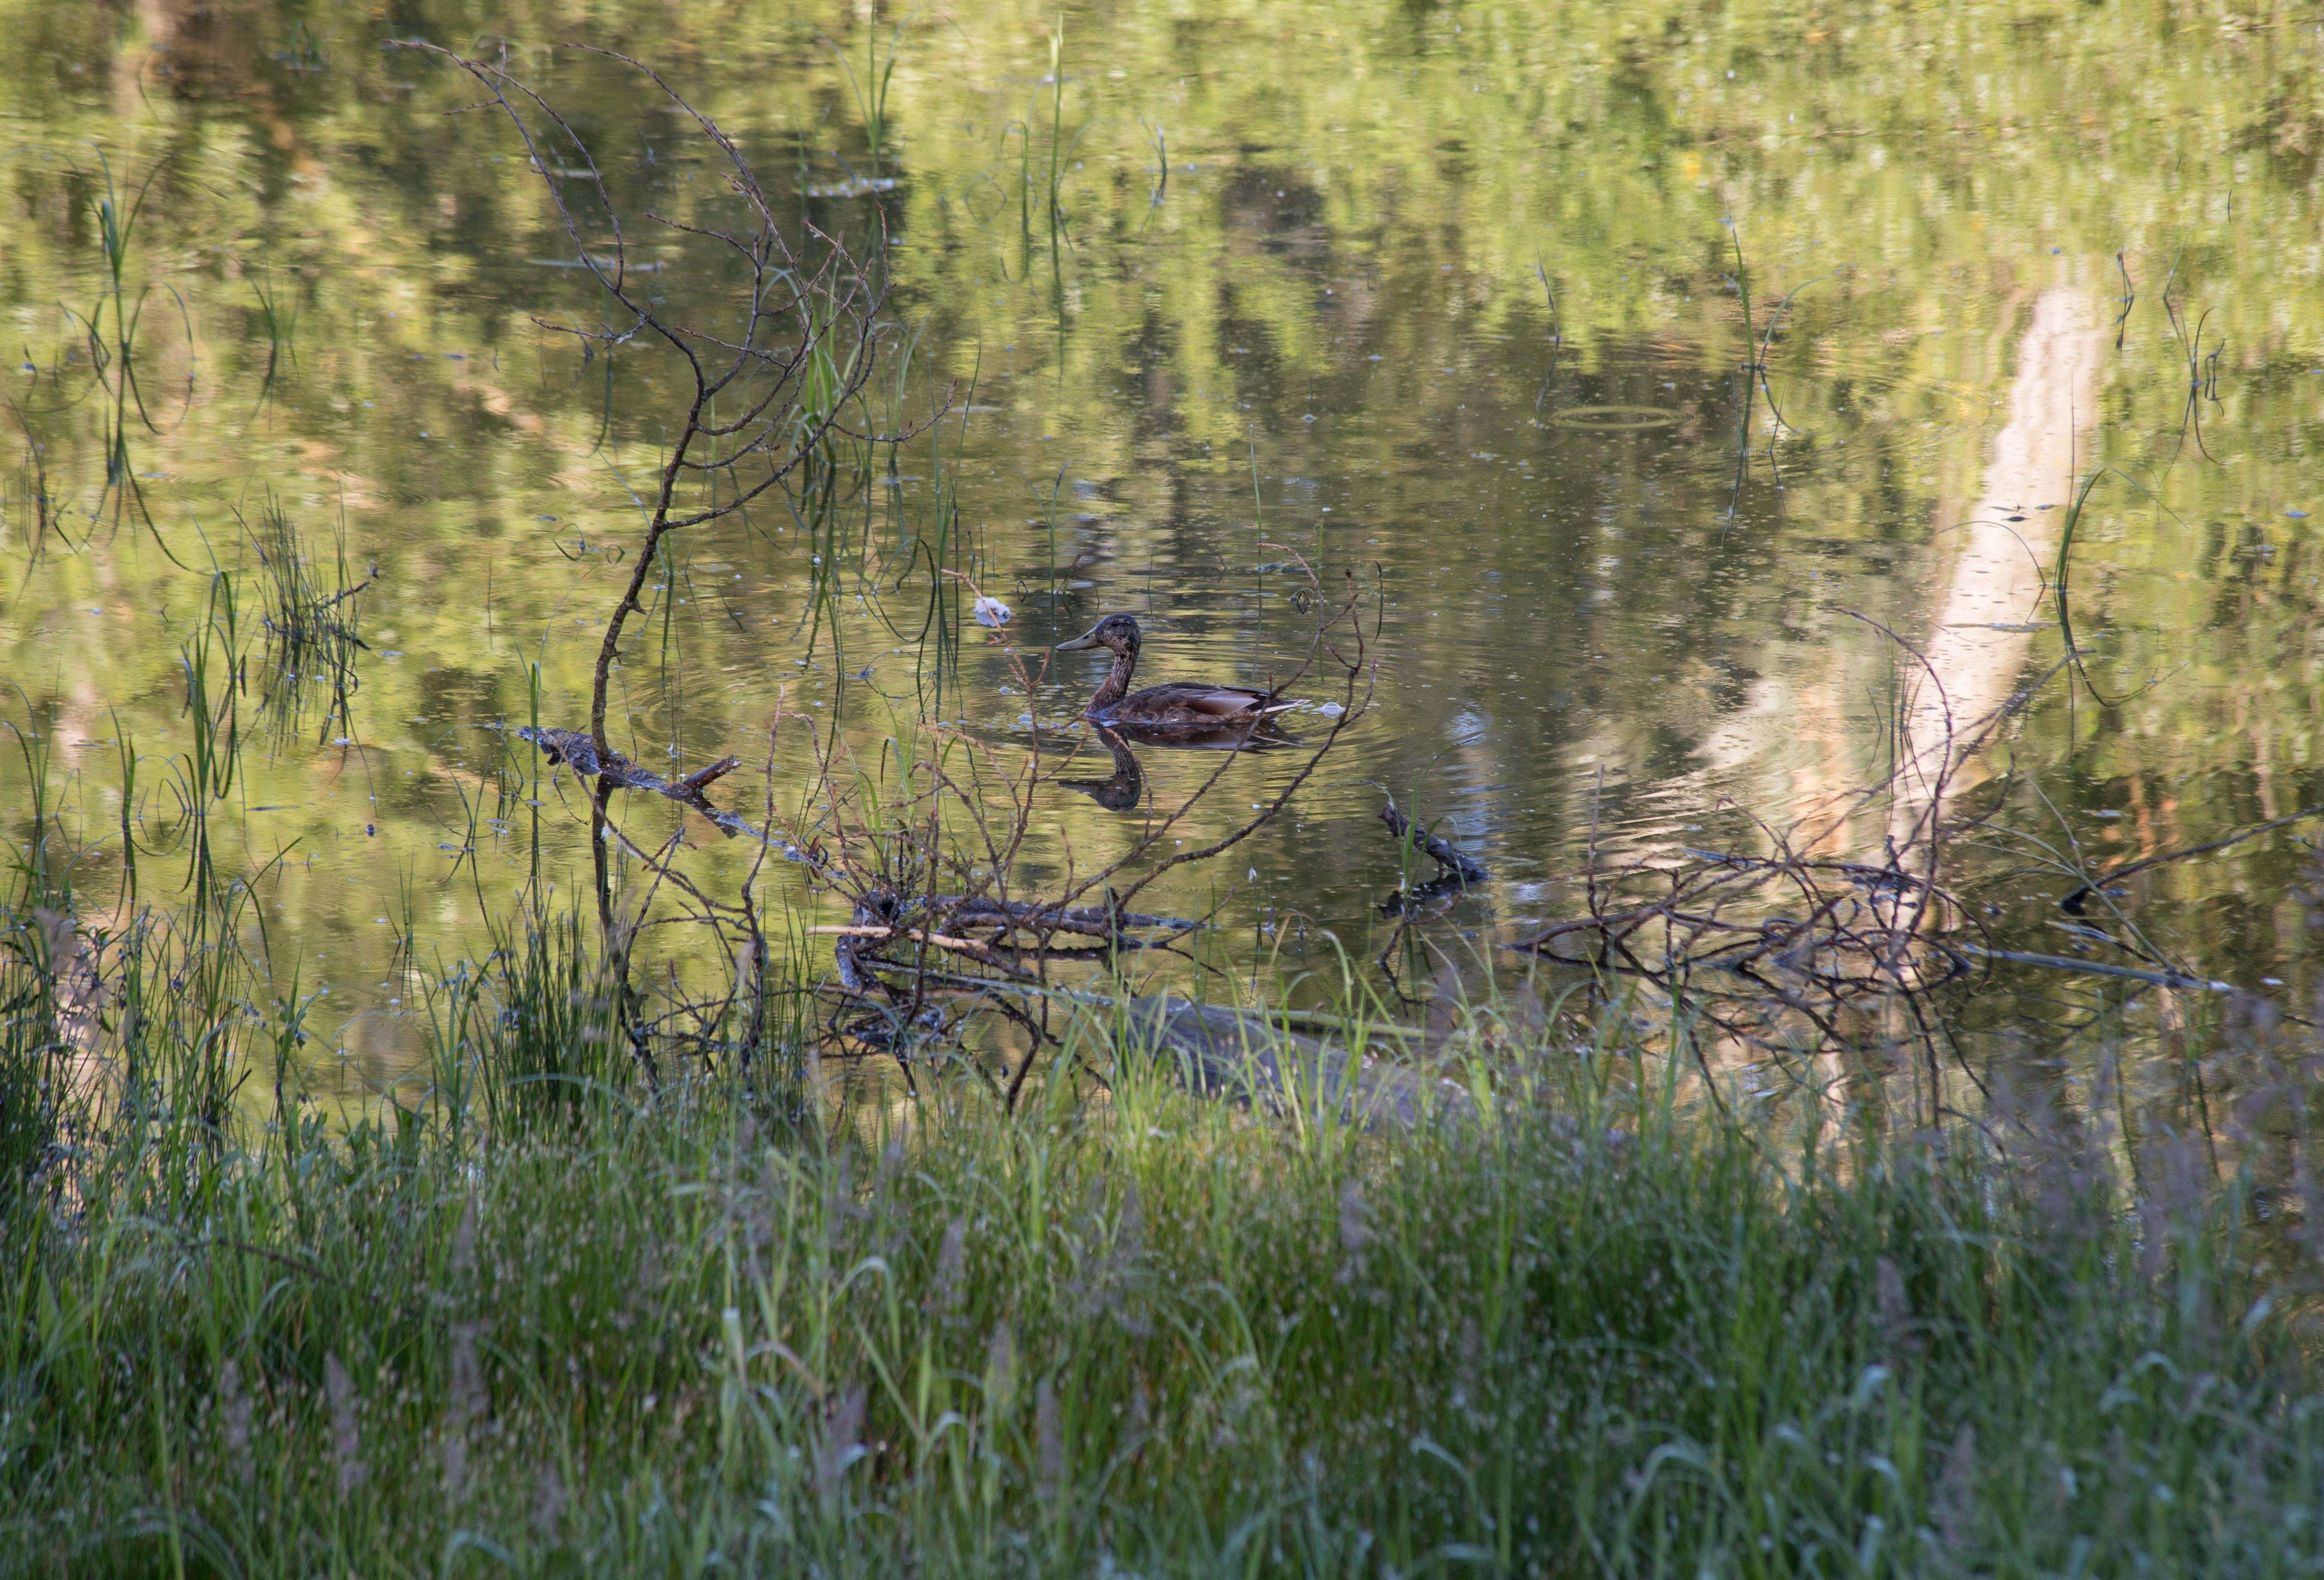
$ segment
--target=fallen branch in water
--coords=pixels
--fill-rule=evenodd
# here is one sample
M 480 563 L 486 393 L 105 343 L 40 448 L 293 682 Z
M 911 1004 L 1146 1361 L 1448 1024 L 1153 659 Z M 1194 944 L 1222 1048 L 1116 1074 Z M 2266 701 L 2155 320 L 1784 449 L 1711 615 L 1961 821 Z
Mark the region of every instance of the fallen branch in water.
M 1412 919 L 1432 914 L 1443 910 L 1468 892 L 1470 883 L 1459 874 L 1448 873 L 1424 883 L 1394 891 L 1379 904 L 1379 915 L 1390 919 Z
M 1434 834 L 1415 827 L 1390 798 L 1378 815 L 1396 839 L 1430 856 L 1443 871 L 1464 884 L 1483 882 L 1489 875 L 1483 864 Z
M 853 990 L 871 984 L 870 968 L 922 971 L 925 966 L 884 959 L 875 951 L 880 944 L 911 943 L 965 955 L 1001 970 L 1013 969 L 1002 956 L 1071 961 L 1100 958 L 1115 953 L 1165 947 L 1203 925 L 1195 919 L 1095 908 L 1062 908 L 1034 902 L 1013 902 L 976 896 L 914 898 L 874 893 L 859 901 L 852 924 L 810 926 L 808 935 L 833 937 L 843 957 L 843 981 Z M 1048 941 L 1057 933 L 1100 938 L 1102 943 L 1085 947 L 1059 949 Z M 991 929 L 989 938 L 962 937 L 967 929 Z M 1157 939 L 1132 937 L 1140 931 L 1161 934 Z M 1030 944 L 1016 939 L 1018 934 L 1031 935 Z
M 2166 987 L 2234 993 L 2244 992 L 2231 984 L 2165 970 L 2153 970 L 2031 952 L 1989 949 L 1964 943 L 1947 943 L 1944 947 L 1975 958 L 2019 964 L 2085 975 L 2135 981 Z
M 886 940 L 900 938 L 982 956 L 988 947 L 974 940 L 913 929 L 872 924 L 857 925 L 820 925 L 807 929 L 810 935 Z
M 691 808 L 730 836 L 746 836 L 767 844 L 782 845 L 789 859 L 815 865 L 806 853 L 711 803 L 704 793 L 706 787 L 740 767 L 740 758 L 725 756 L 677 781 L 668 781 L 610 749 L 602 761 L 587 732 L 524 725 L 514 732 L 518 737 L 538 745 L 552 764 L 567 765 L 585 778 L 596 778 L 622 788 L 653 791 Z
M 1003 922 L 1034 931 L 1062 932 L 1101 937 L 1125 928 L 1192 932 L 1204 924 L 1191 919 L 1117 910 L 1097 907 L 1055 908 L 1039 902 L 1003 901 L 983 897 L 957 897 L 933 896 L 921 902 L 928 909 L 951 915 L 971 925 L 996 925 Z
M 2324 816 L 2324 807 L 2311 807 L 2259 823 L 2227 836 L 2208 843 L 2163 853 L 2118 866 L 2081 884 L 2060 901 L 2061 908 L 2071 914 L 2080 914 L 2085 899 L 2100 889 L 2132 875 L 2173 862 L 2214 853 L 2297 822 Z
M 1593 799 L 1582 916 L 1553 923 L 1508 947 L 1556 966 L 1647 982 L 1701 1021 L 1680 1039 L 1711 1078 L 1706 1045 L 1728 1039 L 1735 1048 L 1782 1059 L 1801 1048 L 1834 1049 L 1895 1039 L 1900 1013 L 1933 1071 L 1948 1048 L 1920 1001 L 1925 993 L 1973 975 L 1969 961 L 1985 951 L 1954 942 L 1950 930 L 1975 929 L 1981 909 L 1965 903 L 1943 877 L 1947 844 L 1969 823 L 1946 818 L 1953 779 L 2057 669 L 1965 727 L 1955 717 L 1939 676 L 1924 654 L 1879 622 L 1845 611 L 1886 637 L 1933 691 L 1922 716 L 1942 729 L 1876 781 L 1829 798 L 1785 829 L 1752 818 L 1770 847 L 1763 856 L 1683 847 L 1665 857 L 1602 865 Z M 1835 838 L 1861 838 L 1849 826 L 1886 798 L 1880 851 L 1866 861 L 1813 854 Z
M 728 755 L 676 781 L 667 781 L 634 763 L 617 752 L 608 751 L 602 766 L 594 743 L 586 732 L 552 728 L 526 726 L 517 729 L 518 736 L 540 745 L 553 764 L 569 765 L 581 774 L 590 776 L 605 775 L 624 787 L 650 789 L 679 800 L 700 795 L 706 787 L 740 766 L 740 759 Z

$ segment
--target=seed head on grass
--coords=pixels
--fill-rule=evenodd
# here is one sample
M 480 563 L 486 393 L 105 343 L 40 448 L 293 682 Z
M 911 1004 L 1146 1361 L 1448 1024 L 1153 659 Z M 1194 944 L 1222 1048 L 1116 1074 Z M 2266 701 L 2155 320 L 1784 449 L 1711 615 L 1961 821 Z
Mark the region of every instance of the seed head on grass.
M 567 1491 L 563 1478 L 554 1462 L 544 1462 L 536 1478 L 530 1511 L 530 1527 L 537 1539 L 546 1544 L 553 1544 L 558 1539 L 567 1498 Z
M 947 1224 L 940 1246 L 934 1276 L 933 1301 L 936 1310 L 949 1317 L 956 1314 L 962 1303 L 966 1270 L 965 1251 L 967 1225 L 964 1218 L 955 1215 Z
M 1931 1519 L 1940 1547 L 1948 1556 L 1961 1554 L 1974 1536 L 1975 1496 L 1978 1477 L 1976 1429 L 1973 1422 L 1962 1422 L 1947 1454 L 1931 1504 Z
M 252 1452 L 252 1401 L 243 1387 L 239 1364 L 231 1355 L 221 1365 L 217 1381 L 216 1403 L 221 1439 L 237 1483 L 246 1489 L 254 1481 L 255 1468 Z
M 1919 1354 L 1924 1344 L 1914 1325 L 1904 1274 L 1895 1261 L 1884 1254 L 1876 1260 L 1876 1301 L 1884 1351 L 1894 1360 L 1908 1354 Z
M 368 1470 L 362 1457 L 358 1402 L 351 1379 L 335 1351 L 327 1354 L 325 1363 L 326 1390 L 331 1417 L 334 1460 L 338 1491 L 343 1496 L 351 1494 L 364 1484 Z
M 455 1277 L 465 1279 L 475 1271 L 475 1239 L 476 1231 L 477 1205 L 475 1197 L 472 1191 L 466 1198 L 454 1235 L 448 1265 Z
M 836 1501 L 847 1469 L 866 1455 L 861 1442 L 867 1402 L 867 1391 L 861 1383 L 842 1390 L 828 1406 L 816 1462 L 816 1492 L 827 1506 Z
M 1365 1249 L 1374 1238 L 1360 1178 L 1351 1178 L 1342 1185 L 1337 1200 L 1337 1228 L 1342 1260 L 1335 1280 L 1342 1285 L 1351 1284 L 1362 1277 L 1366 1260 Z
M 1035 1486 L 1038 1495 L 1045 1504 L 1055 1501 L 1064 1482 L 1064 1445 L 1059 1407 L 1053 1380 L 1045 1374 L 1037 1384 L 1035 1400 L 1037 1457 Z
M 455 1326 L 444 1431 L 445 1481 L 447 1500 L 456 1507 L 465 1504 L 470 1491 L 468 1458 L 475 1425 L 485 1412 L 485 1396 L 476 1350 L 477 1323 L 468 1322 Z
M 988 1343 L 984 1381 L 988 1406 L 996 1412 L 1006 1413 L 1013 1400 L 1016 1379 L 1016 1344 L 1011 1326 L 1005 1317 L 994 1326 Z

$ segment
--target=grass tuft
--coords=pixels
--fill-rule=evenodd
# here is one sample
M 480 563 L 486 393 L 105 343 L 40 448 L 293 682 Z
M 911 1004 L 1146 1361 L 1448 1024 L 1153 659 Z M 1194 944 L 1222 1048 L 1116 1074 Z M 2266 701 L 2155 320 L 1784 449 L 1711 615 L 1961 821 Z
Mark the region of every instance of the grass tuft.
M 1485 1123 L 1379 1138 L 1206 1104 L 1088 1039 L 1076 1050 L 1113 1073 L 1110 1093 L 1057 1083 L 1013 1121 L 973 1086 L 927 1083 L 911 1112 L 843 1104 L 800 1114 L 731 1079 L 627 1086 L 576 929 L 549 929 L 438 991 L 437 1082 L 411 1106 L 328 1125 L 289 1103 L 265 1125 L 183 1111 L 158 1086 L 142 1123 L 10 1197 L 0 1324 L 0 1548 L 23 1573 L 1101 1573 L 1965 1574 L 2284 1572 L 2314 1563 L 2324 1441 L 2286 1281 L 2256 1263 L 2246 1180 L 2198 1187 L 2188 1169 L 2147 1168 L 2145 1193 L 2118 1177 L 2107 1145 L 2025 1099 L 1987 1131 L 1898 1138 L 1806 1100 L 1772 1099 L 1740 1118 L 1635 1085 L 1636 1050 L 1549 1039 L 1512 1066 L 1505 1030 L 1490 1058 L 1507 1101 Z M 295 1003 L 244 1011 L 294 1031 Z M 1482 1030 L 1451 1045 L 1486 1069 Z

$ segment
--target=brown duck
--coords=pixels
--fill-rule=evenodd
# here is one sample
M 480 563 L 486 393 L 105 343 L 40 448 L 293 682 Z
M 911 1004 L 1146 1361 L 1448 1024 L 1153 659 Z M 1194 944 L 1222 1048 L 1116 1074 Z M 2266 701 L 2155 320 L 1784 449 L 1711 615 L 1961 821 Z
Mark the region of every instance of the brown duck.
M 1102 647 L 1115 655 L 1109 675 L 1084 707 L 1084 716 L 1096 724 L 1157 730 L 1213 730 L 1239 725 L 1256 725 L 1298 705 L 1272 691 L 1236 686 L 1176 681 L 1130 692 L 1128 688 L 1139 656 L 1140 635 L 1135 619 L 1124 614 L 1107 616 L 1082 636 L 1059 644 L 1057 651 L 1074 651 Z

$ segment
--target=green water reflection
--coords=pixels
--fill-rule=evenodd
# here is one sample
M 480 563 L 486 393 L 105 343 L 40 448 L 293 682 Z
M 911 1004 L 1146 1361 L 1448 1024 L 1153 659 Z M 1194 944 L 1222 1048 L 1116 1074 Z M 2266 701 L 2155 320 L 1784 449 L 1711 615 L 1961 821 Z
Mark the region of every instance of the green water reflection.
M 279 512 L 325 574 L 379 579 L 345 606 L 364 644 L 342 711 L 323 680 L 243 704 L 245 759 L 217 839 L 226 869 L 258 871 L 277 962 L 326 984 L 361 1079 L 378 1080 L 414 1049 L 392 934 L 456 956 L 534 869 L 572 893 L 589 870 L 584 800 L 506 734 L 539 716 L 576 725 L 674 388 L 643 347 L 586 359 L 539 322 L 600 310 L 533 171 L 458 81 L 390 39 L 514 51 L 592 139 L 625 207 L 707 213 L 718 179 L 679 123 L 614 74 L 545 47 L 576 39 L 646 54 L 716 115 L 808 217 L 861 239 L 885 220 L 897 319 L 917 337 L 909 411 L 949 380 L 962 400 L 889 480 L 817 522 L 777 505 L 683 540 L 616 686 L 616 744 L 656 765 L 743 755 L 729 803 L 759 805 L 770 723 L 784 709 L 874 737 L 923 707 L 997 741 L 1070 713 L 1096 670 L 1062 661 L 1031 699 L 974 641 L 956 672 L 932 660 L 918 547 L 939 530 L 935 470 L 957 465 L 963 561 L 1042 644 L 1120 608 L 1142 619 L 1152 677 L 1257 680 L 1296 660 L 1305 625 L 1287 552 L 1379 589 L 1378 703 L 1287 820 L 1148 901 L 1223 911 L 1229 932 L 1319 966 L 1323 929 L 1363 943 L 1397 864 L 1370 817 L 1388 786 L 1492 864 L 1495 882 L 1435 924 L 1481 947 L 1572 910 L 1578 852 L 1731 845 L 1885 770 L 1912 668 L 1865 614 L 1939 657 L 1962 700 L 2002 698 L 2062 652 L 2043 577 L 2080 478 L 2110 463 L 2077 532 L 2074 609 L 2090 684 L 2055 681 L 1983 762 L 1996 820 L 1969 853 L 1997 932 L 2022 949 L 2072 952 L 2032 838 L 2103 865 L 2324 802 L 2314 524 L 2324 433 L 2324 7 L 2150 4 L 1702 7 L 1384 4 L 1076 5 L 1058 15 L 1047 6 L 126 3 L 67 7 L 14 0 L 0 99 L 9 363 L 0 665 L 91 838 L 121 827 L 122 742 L 144 760 L 131 821 L 148 900 L 178 879 L 168 759 L 188 750 L 187 665 L 229 578 L 245 649 L 262 652 L 266 521 Z M 2135 881 L 2121 901 L 2161 953 L 2302 1009 L 2314 991 L 2323 885 L 2298 827 Z M 2195 1009 L 2169 995 L 2046 977 L 1995 1012 L 2050 1050 L 2174 1031 Z M 1126 815 L 1060 789 L 1028 850 L 1032 881 L 1126 842 Z M 122 395 L 103 226 L 139 197 L 119 300 L 138 315 L 134 389 Z M 1285 753 L 1249 758 L 1189 836 L 1216 831 L 1297 768 Z M 1215 765 L 1201 753 L 1146 755 L 1146 788 L 1164 804 Z M 0 813 L 29 838 L 32 796 L 11 762 Z M 701 870 L 733 873 L 744 858 L 696 828 Z M 93 884 L 119 881 L 118 832 L 88 857 Z M 677 293 L 700 255 L 654 243 Z M 777 794 L 804 757 L 778 735 Z

